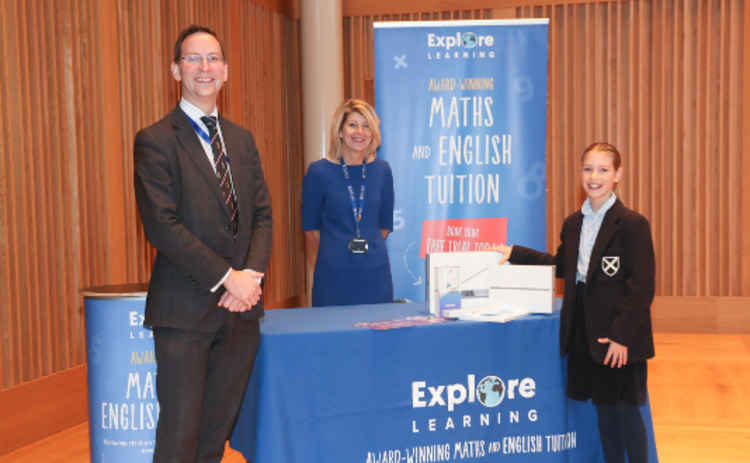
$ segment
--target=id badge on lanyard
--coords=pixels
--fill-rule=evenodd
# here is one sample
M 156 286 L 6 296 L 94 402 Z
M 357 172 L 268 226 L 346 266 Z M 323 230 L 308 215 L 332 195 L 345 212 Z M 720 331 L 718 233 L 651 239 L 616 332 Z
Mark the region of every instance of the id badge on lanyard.
M 362 168 L 362 182 L 359 197 L 359 205 L 356 201 L 347 166 L 342 157 L 341 162 L 342 168 L 347 185 L 347 189 L 350 197 L 356 229 L 356 236 L 350 239 L 348 243 L 348 248 L 351 253 L 356 254 L 363 254 L 368 252 L 369 246 L 367 240 L 360 235 L 360 229 L 359 225 L 363 215 L 363 211 L 365 195 L 366 167 L 366 162 L 363 161 Z

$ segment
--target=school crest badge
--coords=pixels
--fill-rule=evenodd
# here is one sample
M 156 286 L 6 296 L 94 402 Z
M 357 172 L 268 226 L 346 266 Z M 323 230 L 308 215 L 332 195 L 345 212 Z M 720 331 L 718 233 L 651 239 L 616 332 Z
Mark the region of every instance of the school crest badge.
M 616 275 L 620 268 L 620 256 L 602 256 L 602 270 L 607 276 L 612 277 Z

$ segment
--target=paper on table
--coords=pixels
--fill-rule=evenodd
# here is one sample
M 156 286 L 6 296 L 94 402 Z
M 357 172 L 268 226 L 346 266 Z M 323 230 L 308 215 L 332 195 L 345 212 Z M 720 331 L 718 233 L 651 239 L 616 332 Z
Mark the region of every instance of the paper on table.
M 480 321 L 504 323 L 521 317 L 528 314 L 528 312 L 520 308 L 509 306 L 503 306 L 495 308 L 486 308 L 460 309 L 447 312 L 443 311 L 443 316 L 450 318 L 454 318 L 462 320 Z
M 425 325 L 446 322 L 446 318 L 427 315 L 423 316 L 414 316 L 398 319 L 386 320 L 367 322 L 358 322 L 353 325 L 362 328 L 368 328 L 378 330 L 385 330 L 399 328 Z

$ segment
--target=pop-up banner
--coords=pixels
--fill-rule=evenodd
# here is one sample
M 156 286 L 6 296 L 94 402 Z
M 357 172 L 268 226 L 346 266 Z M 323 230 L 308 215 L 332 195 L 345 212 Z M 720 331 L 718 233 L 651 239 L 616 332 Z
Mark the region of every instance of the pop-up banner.
M 375 105 L 381 120 L 382 145 L 378 154 L 392 166 L 395 187 L 394 231 L 387 240 L 392 271 L 395 297 L 421 301 L 425 299 L 425 255 L 433 252 L 481 251 L 499 243 L 511 242 L 539 249 L 546 249 L 546 202 L 545 155 L 548 19 L 428 22 L 380 22 L 374 24 Z
M 90 463 L 147 463 L 153 460 L 156 428 L 159 414 L 159 406 L 156 394 L 156 363 L 152 330 L 143 326 L 146 295 L 146 285 L 113 285 L 91 288 L 84 290 L 89 411 Z

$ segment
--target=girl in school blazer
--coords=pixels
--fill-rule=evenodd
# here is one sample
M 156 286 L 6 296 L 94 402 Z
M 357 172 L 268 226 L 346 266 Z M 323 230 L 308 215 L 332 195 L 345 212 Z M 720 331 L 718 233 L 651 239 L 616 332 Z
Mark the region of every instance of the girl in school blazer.
M 606 463 L 623 462 L 627 452 L 629 463 L 648 462 L 648 447 L 645 428 L 639 409 L 647 397 L 646 379 L 647 375 L 646 359 L 654 357 L 654 350 L 650 311 L 655 289 L 655 259 L 649 224 L 646 218 L 624 206 L 613 192 L 622 175 L 621 157 L 615 146 L 605 143 L 593 143 L 582 154 L 582 186 L 588 197 L 581 209 L 567 217 L 561 230 L 561 242 L 555 256 L 518 245 L 498 247 L 504 256 L 501 262 L 508 260 L 514 264 L 539 265 L 555 265 L 557 276 L 564 279 L 564 293 L 561 316 L 560 347 L 562 355 L 568 355 L 568 380 L 566 394 L 576 400 L 593 400 L 598 412 L 600 434 Z

